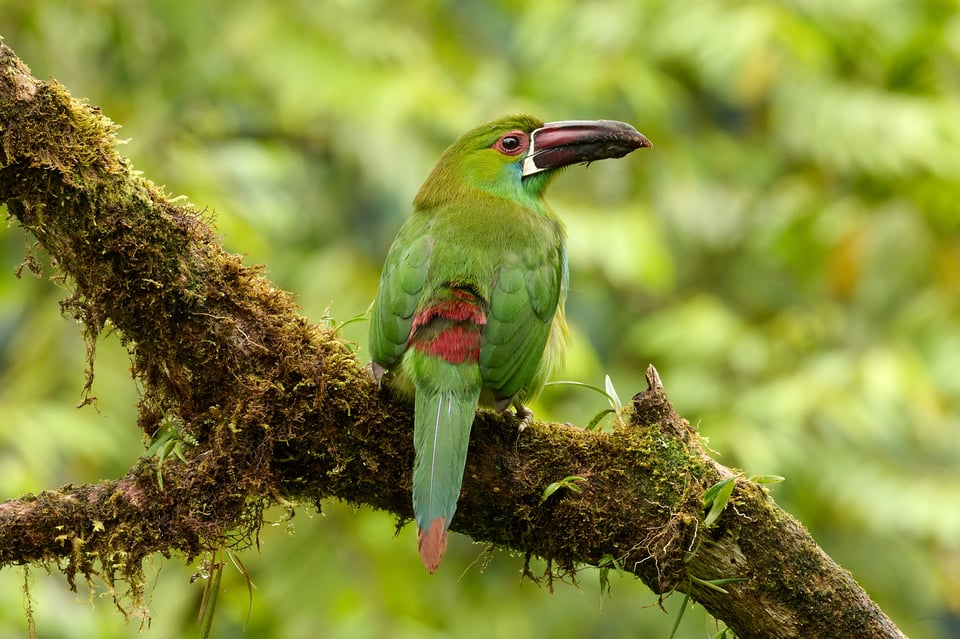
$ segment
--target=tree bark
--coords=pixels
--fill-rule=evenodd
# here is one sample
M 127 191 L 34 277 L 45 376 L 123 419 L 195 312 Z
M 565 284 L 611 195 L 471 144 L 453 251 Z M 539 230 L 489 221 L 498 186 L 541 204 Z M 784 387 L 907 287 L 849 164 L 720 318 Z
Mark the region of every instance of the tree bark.
M 73 584 L 77 577 L 129 582 L 135 599 L 144 593 L 143 558 L 179 551 L 189 559 L 220 547 L 251 545 L 261 522 L 261 509 L 273 502 L 315 503 L 326 496 L 383 509 L 409 520 L 413 452 L 411 408 L 377 387 L 332 327 L 312 325 L 300 316 L 291 298 L 235 256 L 224 252 L 199 212 L 138 175 L 118 152 L 114 125 L 95 108 L 73 99 L 60 84 L 38 81 L 8 47 L 0 42 L 0 203 L 34 236 L 75 290 L 62 309 L 80 320 L 90 349 L 89 388 L 96 335 L 110 323 L 128 349 L 142 389 L 137 426 L 150 436 L 167 433 L 188 459 L 145 457 L 121 479 L 27 495 L 0 504 L 0 567 L 15 564 L 56 564 Z M 557 573 L 614 562 L 658 593 L 684 591 L 743 638 L 903 637 L 848 573 L 827 557 L 800 524 L 780 509 L 760 486 L 738 476 L 730 501 L 716 522 L 704 524 L 703 491 L 733 472 L 709 458 L 692 426 L 675 413 L 652 366 L 647 373 L 649 389 L 635 396 L 612 433 L 534 421 L 524 429 L 513 416 L 480 412 L 476 420 L 454 531 L 547 559 Z M 542 501 L 545 487 L 572 474 L 581 477 L 579 492 L 562 488 Z M 716 589 L 704 581 L 738 578 Z

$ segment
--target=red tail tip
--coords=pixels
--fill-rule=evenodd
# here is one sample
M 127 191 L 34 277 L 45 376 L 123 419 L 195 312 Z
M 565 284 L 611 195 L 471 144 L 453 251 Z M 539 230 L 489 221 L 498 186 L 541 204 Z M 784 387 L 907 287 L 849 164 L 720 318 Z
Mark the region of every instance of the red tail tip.
M 433 573 L 437 570 L 446 547 L 447 538 L 446 531 L 446 518 L 436 518 L 431 521 L 428 529 L 420 529 L 418 535 L 418 548 L 423 562 L 428 572 Z

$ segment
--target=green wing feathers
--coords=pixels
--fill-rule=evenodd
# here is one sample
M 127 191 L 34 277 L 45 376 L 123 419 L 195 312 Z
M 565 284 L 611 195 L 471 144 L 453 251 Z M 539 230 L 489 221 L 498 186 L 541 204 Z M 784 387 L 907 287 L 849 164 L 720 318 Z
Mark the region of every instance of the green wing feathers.
M 384 266 L 371 318 L 370 347 L 372 360 L 388 369 L 399 363 L 407 347 L 413 320 L 427 277 L 432 245 L 429 237 L 407 239 L 402 231 L 391 248 Z
M 489 309 L 480 352 L 480 366 L 485 386 L 493 390 L 496 400 L 529 399 L 536 395 L 560 361 L 567 337 L 563 308 L 567 279 L 567 268 L 564 248 L 559 244 L 548 248 L 546 252 L 527 256 L 525 263 L 503 266 L 498 273 L 490 296 Z

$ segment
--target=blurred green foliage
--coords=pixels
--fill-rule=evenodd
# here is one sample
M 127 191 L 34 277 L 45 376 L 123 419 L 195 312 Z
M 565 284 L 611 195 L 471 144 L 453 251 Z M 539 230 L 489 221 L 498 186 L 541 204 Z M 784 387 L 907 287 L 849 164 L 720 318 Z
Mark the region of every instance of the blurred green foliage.
M 655 363 L 679 412 L 696 422 L 726 465 L 788 478 L 774 489 L 776 500 L 805 523 L 828 553 L 853 573 L 909 636 L 921 639 L 960 635 L 960 95 L 960 14 L 954 0 L 794 0 L 790 2 L 628 0 L 519 2 L 338 0 L 281 2 L 165 0 L 1 1 L 0 34 L 40 78 L 54 77 L 123 126 L 124 151 L 149 178 L 209 209 L 228 248 L 266 265 L 274 283 L 297 294 L 307 317 L 347 319 L 363 312 L 374 295 L 381 261 L 420 184 L 448 142 L 479 121 L 523 110 L 547 119 L 616 118 L 634 123 L 656 146 L 622 160 L 569 170 L 551 189 L 551 201 L 568 225 L 571 283 L 568 309 L 575 340 L 563 378 L 597 385 L 609 373 L 622 397 L 642 389 L 645 364 Z M 601 601 L 599 571 L 589 569 L 554 594 L 519 579 L 522 557 L 484 550 L 458 534 L 438 576 L 422 571 L 409 526 L 394 539 L 391 516 L 330 503 L 321 517 L 305 508 L 263 530 L 261 551 L 242 556 L 257 587 L 246 635 L 247 589 L 240 574 L 228 569 L 213 632 L 218 637 L 517 637 L 667 636 L 673 618 L 656 610 L 654 596 L 633 580 L 611 574 L 612 594 Z M 97 408 L 75 409 L 83 382 L 83 347 L 76 327 L 56 312 L 65 291 L 46 277 L 12 276 L 33 240 L 10 223 L 0 234 L 0 497 L 119 475 L 145 450 L 134 426 L 137 390 L 116 337 L 102 337 L 96 369 Z M 90 605 L 77 604 L 60 576 L 32 570 L 36 622 L 43 637 L 129 637 L 139 634 L 97 590 Z M 146 638 L 191 635 L 203 585 L 188 583 L 194 568 L 157 557 Z M 539 415 L 583 424 L 606 406 L 602 396 L 571 386 L 550 386 L 536 408 Z M 23 636 L 22 573 L 0 572 L 0 637 Z M 711 637 L 717 626 L 698 608 L 685 615 L 678 637 Z M 365 323 L 345 328 L 364 359 Z

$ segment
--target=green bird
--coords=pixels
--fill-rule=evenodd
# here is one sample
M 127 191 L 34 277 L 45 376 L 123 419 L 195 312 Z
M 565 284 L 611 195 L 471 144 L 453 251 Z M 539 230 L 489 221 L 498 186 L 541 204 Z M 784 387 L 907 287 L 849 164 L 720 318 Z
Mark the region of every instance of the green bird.
M 622 156 L 651 143 L 629 124 L 608 120 L 543 122 L 532 116 L 505 117 L 468 131 L 446 150 L 414 199 L 414 209 L 389 249 L 372 309 L 370 340 L 373 374 L 379 383 L 388 370 L 390 385 L 405 396 L 413 396 L 415 411 L 414 436 L 413 509 L 419 530 L 418 549 L 429 572 L 437 570 L 446 546 L 446 532 L 456 511 L 473 419 L 480 402 L 502 412 L 513 404 L 519 417 L 531 417 L 523 403 L 534 398 L 561 362 L 568 335 L 563 311 L 568 279 L 564 226 L 543 200 L 544 189 L 562 166 Z

